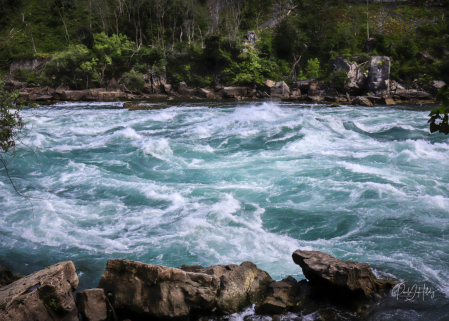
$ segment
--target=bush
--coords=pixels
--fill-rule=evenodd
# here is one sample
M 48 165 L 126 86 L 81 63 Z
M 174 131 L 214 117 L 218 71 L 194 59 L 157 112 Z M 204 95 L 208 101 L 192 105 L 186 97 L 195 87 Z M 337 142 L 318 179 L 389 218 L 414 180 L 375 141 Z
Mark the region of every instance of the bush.
M 143 76 L 143 74 L 133 69 L 132 70 L 124 74 L 122 79 L 126 87 L 131 90 L 140 92 L 143 90 L 145 83 Z

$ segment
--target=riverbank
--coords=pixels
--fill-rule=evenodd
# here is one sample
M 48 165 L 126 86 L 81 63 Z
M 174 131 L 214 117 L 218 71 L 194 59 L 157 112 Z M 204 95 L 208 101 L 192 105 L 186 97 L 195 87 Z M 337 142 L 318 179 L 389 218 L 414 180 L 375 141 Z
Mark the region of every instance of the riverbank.
M 169 84 L 162 85 L 158 93 L 150 94 L 131 92 L 122 85 L 118 85 L 115 81 L 111 81 L 107 87 L 84 90 L 72 90 L 66 86 L 56 88 L 30 86 L 26 84 L 10 80 L 5 83 L 7 89 L 11 91 L 18 90 L 21 98 L 27 101 L 41 103 L 53 103 L 61 101 L 87 101 L 108 102 L 124 100 L 129 101 L 136 101 L 156 98 L 169 99 L 183 99 L 234 100 L 278 100 L 294 102 L 307 102 L 323 104 L 332 104 L 336 107 L 340 104 L 351 104 L 365 106 L 373 106 L 377 104 L 392 105 L 399 103 L 435 104 L 435 96 L 438 91 L 445 83 L 441 81 L 435 81 L 426 90 L 418 85 L 403 86 L 392 80 L 391 87 L 388 95 L 374 96 L 375 95 L 355 96 L 347 94 L 341 94 L 326 85 L 324 81 L 317 79 L 306 79 L 308 80 L 297 81 L 291 89 L 285 82 L 275 83 L 268 79 L 264 86 L 254 86 L 253 88 L 244 86 L 218 86 L 214 88 L 189 88 L 186 83 L 181 83 L 175 88 Z M 146 109 L 137 103 L 132 103 L 128 105 L 132 109 Z
M 0 277 L 8 276 L 11 282 L 7 278 L 3 278 L 6 284 L 0 287 L 0 317 L 5 321 L 27 321 L 31 319 L 62 321 L 77 321 L 80 314 L 83 321 L 105 321 L 150 319 L 163 320 L 195 320 L 220 319 L 227 315 L 235 314 L 252 307 L 257 315 L 271 315 L 279 319 L 281 315 L 289 313 L 303 316 L 316 315 L 327 320 L 334 319 L 338 316 L 348 314 L 362 318 L 385 298 L 395 286 L 394 282 L 381 280 L 376 277 L 368 264 L 341 260 L 323 252 L 298 250 L 293 253 L 293 261 L 301 267 L 307 279 L 299 281 L 289 276 L 280 281 L 273 280 L 268 273 L 259 269 L 253 262 L 244 262 L 239 265 L 232 264 L 207 267 L 184 265 L 174 268 L 119 259 L 109 260 L 97 288 L 77 292 L 76 303 L 72 294 L 78 287 L 79 282 L 75 266 L 71 261 L 56 264 L 15 281 L 11 272 L 1 270 Z M 330 308 L 335 310 L 330 315 L 326 311 Z

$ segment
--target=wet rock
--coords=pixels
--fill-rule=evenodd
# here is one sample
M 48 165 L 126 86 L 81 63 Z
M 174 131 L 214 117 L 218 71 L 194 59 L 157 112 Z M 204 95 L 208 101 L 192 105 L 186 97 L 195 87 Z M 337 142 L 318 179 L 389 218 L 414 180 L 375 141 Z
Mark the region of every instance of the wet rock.
M 310 79 L 300 80 L 295 83 L 296 88 L 301 90 L 302 92 L 306 92 L 310 89 L 310 85 L 313 81 L 314 85 L 311 86 L 314 87 L 315 90 L 318 83 L 318 82 L 315 77 L 314 79 Z
M 78 279 L 74 264 L 70 261 L 51 266 L 43 270 L 34 273 L 10 284 L 0 288 L 0 320 L 5 321 L 53 320 L 56 321 L 78 321 L 78 311 L 72 293 L 78 287 Z
M 111 308 L 108 300 L 106 297 L 103 289 L 97 289 L 91 289 L 87 290 L 77 293 L 76 297 L 77 301 L 77 308 L 83 319 L 83 321 L 112 321 L 116 319 L 114 312 Z
M 103 288 L 117 314 L 129 316 L 135 315 L 141 318 L 154 318 L 165 319 L 186 318 L 197 312 L 207 313 L 211 311 L 216 299 L 220 284 L 220 280 L 215 276 L 202 273 L 191 273 L 179 269 L 124 260 L 115 259 L 108 261 L 105 273 L 101 277 L 99 288 Z
M 220 290 L 217 295 L 216 302 L 217 312 L 223 314 L 231 314 L 237 312 L 250 305 L 261 301 L 265 296 L 270 285 L 273 281 L 267 272 L 260 270 L 253 262 L 244 262 L 240 265 L 231 264 L 229 265 L 218 265 L 205 268 L 198 268 L 193 270 L 189 267 L 182 266 L 181 269 L 185 269 L 199 273 L 205 273 L 219 279 Z
M 345 84 L 345 90 L 352 94 L 359 94 L 363 90 L 364 86 L 364 73 L 360 68 L 357 63 L 350 63 L 346 58 L 339 57 L 331 62 L 333 72 L 338 72 L 336 71 L 344 70 L 348 79 Z
M 394 285 L 393 283 L 380 280 L 376 278 L 368 264 L 351 261 L 343 261 L 328 254 L 317 251 L 306 251 L 298 250 L 293 253 L 293 259 L 296 264 L 300 265 L 306 278 L 309 280 L 312 287 L 318 287 L 328 294 L 340 297 L 338 298 L 349 297 L 362 297 L 366 298 L 385 289 L 391 289 Z
M 374 105 L 368 98 L 363 96 L 358 96 L 360 97 L 355 97 L 352 102 L 353 104 L 363 106 L 369 107 L 373 107 Z
M 373 56 L 369 58 L 369 68 L 368 83 L 367 85 L 370 95 L 377 96 L 390 96 L 390 90 L 389 86 L 390 82 L 390 57 L 384 56 Z
M 295 298 L 297 294 L 295 288 L 297 283 L 294 279 L 290 277 L 291 279 L 274 282 L 270 284 L 268 294 L 262 302 L 263 303 L 258 304 L 255 309 L 257 314 L 281 314 L 289 310 L 295 306 Z
M 277 83 L 272 87 L 271 88 L 271 98 L 274 99 L 284 99 L 289 98 L 290 94 L 290 89 L 287 84 L 283 81 Z

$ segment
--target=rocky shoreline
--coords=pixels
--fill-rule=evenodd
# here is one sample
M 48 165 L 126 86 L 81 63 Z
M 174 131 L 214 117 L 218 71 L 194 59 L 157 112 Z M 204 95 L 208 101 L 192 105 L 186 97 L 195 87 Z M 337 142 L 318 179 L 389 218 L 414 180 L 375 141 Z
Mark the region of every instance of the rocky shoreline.
M 351 261 L 344 261 L 322 252 L 297 250 L 292 255 L 293 261 L 301 267 L 306 279 L 299 281 L 290 276 L 280 281 L 274 281 L 267 272 L 260 269 L 252 262 L 204 267 L 198 265 L 190 266 L 185 265 L 175 268 L 120 259 L 110 259 L 96 289 L 89 289 L 77 293 L 75 302 L 73 294 L 79 282 L 74 263 L 70 261 L 59 263 L 20 279 L 4 268 L 0 270 L 0 319 L 6 321 L 44 320 L 65 321 L 117 321 L 152 320 L 198 320 L 219 319 L 253 306 L 257 315 L 268 315 L 277 320 L 282 314 L 291 313 L 299 315 L 319 314 L 325 304 L 333 304 L 335 313 L 342 310 L 349 311 L 360 318 L 370 310 L 375 309 L 377 303 L 384 298 L 395 285 L 393 281 L 377 279 L 368 264 Z
M 18 81 L 13 73 L 5 78 L 5 88 L 11 91 L 19 91 L 21 98 L 27 101 L 41 103 L 53 103 L 63 101 L 75 102 L 80 101 L 104 102 L 125 100 L 126 101 L 136 101 L 154 98 L 177 99 L 204 99 L 219 100 L 223 99 L 238 100 L 276 100 L 331 104 L 336 107 L 340 104 L 351 104 L 371 107 L 377 104 L 388 105 L 393 105 L 397 103 L 409 103 L 430 104 L 435 103 L 435 97 L 445 82 L 435 80 L 426 85 L 420 84 L 417 79 L 412 83 L 407 85 L 399 82 L 390 80 L 390 57 L 376 56 L 370 58 L 368 72 L 363 72 L 359 65 L 344 58 L 340 57 L 331 62 L 334 73 L 343 72 L 345 78 L 343 88 L 336 90 L 335 85 L 320 79 L 312 79 L 298 80 L 289 86 L 283 81 L 277 82 L 267 79 L 264 85 L 244 86 L 221 86 L 201 88 L 191 88 L 184 82 L 175 85 L 168 82 L 165 75 L 154 74 L 150 69 L 145 77 L 145 85 L 142 91 L 131 91 L 119 80 L 111 79 L 104 88 L 98 88 L 82 90 L 75 90 L 62 85 L 57 88 L 42 87 L 29 83 Z M 129 106 L 131 110 L 151 109 L 150 107 L 140 106 L 136 103 Z

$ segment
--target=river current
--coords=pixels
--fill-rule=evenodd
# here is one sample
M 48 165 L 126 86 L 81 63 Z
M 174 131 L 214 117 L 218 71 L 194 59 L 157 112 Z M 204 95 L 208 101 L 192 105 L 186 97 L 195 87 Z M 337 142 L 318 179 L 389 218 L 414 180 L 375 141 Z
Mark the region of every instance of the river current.
M 413 299 L 394 295 L 368 318 L 372 320 L 449 320 L 449 138 L 441 134 L 429 134 L 427 120 L 430 107 L 402 106 L 369 108 L 349 106 L 337 108 L 291 103 L 182 102 L 155 101 L 168 109 L 129 112 L 119 103 L 62 103 L 23 111 L 29 132 L 23 142 L 34 149 L 36 155 L 16 159 L 9 170 L 19 190 L 31 198 L 31 203 L 14 192 L 2 168 L 0 175 L 0 264 L 24 275 L 61 261 L 71 260 L 75 263 L 80 280 L 80 290 L 97 286 L 108 258 L 121 258 L 175 267 L 184 264 L 199 264 L 204 266 L 252 261 L 278 281 L 289 275 L 303 279 L 301 268 L 293 263 L 291 255 L 295 249 L 319 250 L 343 259 L 369 263 L 378 275 L 390 276 L 410 286 L 432 288 L 434 295 L 416 295 Z M 302 316 L 302 320 L 313 320 L 314 316 Z

